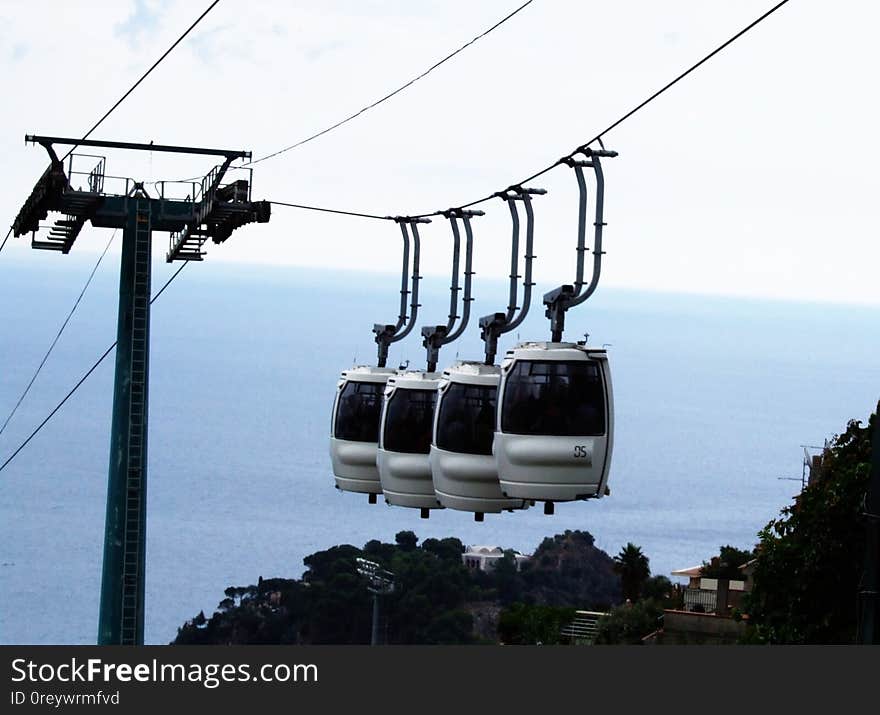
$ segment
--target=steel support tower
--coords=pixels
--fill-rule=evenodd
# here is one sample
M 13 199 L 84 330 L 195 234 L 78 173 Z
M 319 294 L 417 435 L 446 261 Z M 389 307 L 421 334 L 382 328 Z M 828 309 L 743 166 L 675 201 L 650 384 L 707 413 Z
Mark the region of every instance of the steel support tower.
M 87 220 L 96 227 L 123 229 L 120 275 L 116 358 L 98 638 L 98 644 L 144 644 L 145 544 L 146 540 L 148 408 L 152 231 L 166 231 L 172 234 L 166 260 L 203 260 L 203 244 L 210 238 L 217 244 L 227 239 L 236 228 L 251 222 L 266 223 L 270 216 L 270 203 L 250 199 L 251 172 L 247 178 L 226 183 L 222 182 L 234 158 L 250 158 L 250 152 L 33 136 L 25 140 L 41 144 L 50 155 L 50 164 L 33 189 L 13 224 L 15 236 L 32 233 L 32 248 L 68 253 Z M 222 156 L 225 160 L 199 182 L 191 182 L 184 199 L 166 197 L 167 186 L 178 182 L 155 182 L 157 196 L 150 197 L 143 184 L 128 178 L 106 176 L 104 157 L 89 157 L 98 162 L 87 172 L 74 171 L 75 154 L 71 154 L 67 170 L 52 148 L 55 144 Z M 50 212 L 63 213 L 44 238 L 37 239 L 37 232 Z M 122 193 L 105 192 L 105 178 L 125 183 Z M 73 187 L 73 180 L 86 181 L 86 189 Z

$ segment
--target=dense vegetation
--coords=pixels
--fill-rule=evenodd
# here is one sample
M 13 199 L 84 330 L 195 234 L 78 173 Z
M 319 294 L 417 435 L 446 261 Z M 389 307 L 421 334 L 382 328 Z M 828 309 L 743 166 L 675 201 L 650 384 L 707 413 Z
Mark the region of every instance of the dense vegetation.
M 865 498 L 871 470 L 872 438 L 877 422 L 877 414 L 871 416 L 867 425 L 852 420 L 843 434 L 836 436 L 823 456 L 820 472 L 791 505 L 787 507 L 759 533 L 759 542 L 753 551 L 728 545 L 720 547 L 719 554 L 704 562 L 700 573 L 707 578 L 742 580 L 744 575 L 740 567 L 754 560 L 750 593 L 744 603 L 749 625 L 744 641 L 750 643 L 826 644 L 855 642 L 858 616 L 858 593 L 865 557 L 866 535 Z M 639 643 L 659 625 L 663 607 L 675 607 L 675 590 L 652 586 L 647 561 L 637 546 L 629 543 L 614 559 L 628 602 L 615 608 L 601 625 L 597 643 Z
M 878 419 L 875 413 L 867 426 L 852 420 L 844 433 L 836 437 L 824 455 L 820 475 L 801 492 L 794 505 L 783 509 L 779 518 L 772 521 L 760 532 L 760 541 L 757 548 L 753 590 L 747 603 L 751 626 L 749 636 L 750 642 L 773 643 L 853 643 L 856 635 L 858 585 L 864 564 L 865 534 L 864 499 L 869 482 L 872 431 Z
M 331 644 L 371 642 L 372 596 L 368 591 L 366 579 L 358 573 L 356 558 L 366 558 L 395 574 L 395 592 L 382 597 L 382 640 L 389 643 L 455 644 L 504 641 L 510 643 L 557 643 L 560 626 L 572 619 L 574 609 L 605 609 L 621 600 L 620 581 L 611 558 L 595 546 L 593 537 L 587 532 L 571 531 L 544 540 L 518 572 L 513 552 L 506 552 L 495 568 L 487 572 L 466 568 L 462 561 L 464 546 L 458 538 L 428 539 L 421 543 L 411 531 L 397 533 L 395 545 L 372 540 L 360 548 L 343 544 L 305 558 L 306 570 L 301 579 L 260 579 L 256 585 L 228 588 L 215 613 L 209 619 L 202 613 L 179 629 L 176 644 L 235 643 L 267 644 L 274 643 Z
M 610 614 L 601 620 L 596 640 L 596 644 L 641 644 L 643 638 L 661 627 L 661 617 L 664 609 L 679 606 L 679 592 L 665 576 L 651 576 L 648 558 L 636 544 L 628 543 L 614 558 L 614 568 L 621 580 L 625 602 L 611 609 Z
M 701 570 L 701 575 L 707 578 L 737 580 L 743 580 L 744 576 L 741 567 L 753 559 L 755 554 L 750 550 L 741 549 L 728 545 L 720 547 L 719 555 L 703 563 Z

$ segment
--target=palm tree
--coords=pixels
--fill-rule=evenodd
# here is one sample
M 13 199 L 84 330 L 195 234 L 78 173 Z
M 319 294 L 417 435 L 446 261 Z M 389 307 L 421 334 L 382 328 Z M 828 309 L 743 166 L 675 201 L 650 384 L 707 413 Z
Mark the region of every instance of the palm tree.
M 642 552 L 641 548 L 629 542 L 614 559 L 614 570 L 620 576 L 624 598 L 632 602 L 637 601 L 644 585 L 650 575 L 649 560 Z

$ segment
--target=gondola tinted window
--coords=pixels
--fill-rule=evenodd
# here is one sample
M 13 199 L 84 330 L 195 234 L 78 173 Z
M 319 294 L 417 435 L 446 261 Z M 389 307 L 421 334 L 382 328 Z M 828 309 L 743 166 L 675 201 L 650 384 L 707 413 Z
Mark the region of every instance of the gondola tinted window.
M 599 365 L 592 361 L 533 361 L 523 360 L 516 363 L 507 377 L 501 419 L 501 430 L 506 433 L 529 435 L 589 436 L 603 435 L 606 429 L 605 394 Z
M 352 382 L 345 384 L 339 397 L 334 434 L 335 438 L 343 440 L 366 442 L 378 442 L 379 427 L 383 395 L 385 385 L 381 383 Z
M 437 436 L 437 448 L 461 453 L 491 455 L 492 450 L 497 393 L 497 387 L 451 383 L 443 396 L 438 417 Z
M 388 402 L 383 439 L 383 448 L 390 451 L 407 453 L 426 454 L 430 453 L 430 447 L 436 394 L 436 390 L 423 390 L 397 389 Z

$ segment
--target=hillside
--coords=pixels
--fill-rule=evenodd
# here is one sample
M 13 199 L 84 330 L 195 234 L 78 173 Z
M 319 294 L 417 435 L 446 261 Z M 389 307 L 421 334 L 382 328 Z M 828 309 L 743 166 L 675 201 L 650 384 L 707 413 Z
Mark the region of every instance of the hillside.
M 374 540 L 361 547 L 339 545 L 304 558 L 307 569 L 301 579 L 259 578 L 255 585 L 228 588 L 217 609 L 210 618 L 201 613 L 179 629 L 175 644 L 362 644 L 371 642 L 372 598 L 365 578 L 358 574 L 356 558 L 367 558 L 395 575 L 395 591 L 382 599 L 382 641 L 400 644 L 450 644 L 496 642 L 499 617 L 513 604 L 522 604 L 515 613 L 531 608 L 543 618 L 552 615 L 548 637 L 552 639 L 556 621 L 566 618 L 573 609 L 603 609 L 621 601 L 621 586 L 610 556 L 594 546 L 594 538 L 586 531 L 570 531 L 545 539 L 518 572 L 512 552 L 507 552 L 496 568 L 487 572 L 466 568 L 461 559 L 465 547 L 458 538 L 427 539 L 419 545 L 417 535 L 407 531 L 398 533 L 395 545 Z

